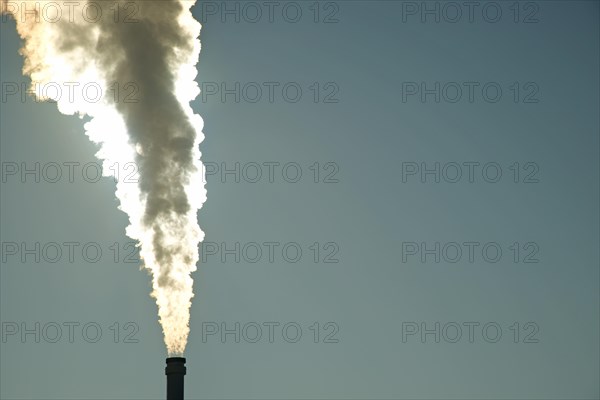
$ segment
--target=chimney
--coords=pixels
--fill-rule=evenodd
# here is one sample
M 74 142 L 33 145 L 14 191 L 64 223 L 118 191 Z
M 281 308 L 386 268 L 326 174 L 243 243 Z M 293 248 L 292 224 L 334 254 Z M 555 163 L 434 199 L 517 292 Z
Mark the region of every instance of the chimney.
M 186 369 L 185 365 L 186 359 L 182 357 L 171 357 L 166 359 L 166 364 L 165 373 L 167 377 L 167 400 L 184 400 L 184 377 L 186 373 Z

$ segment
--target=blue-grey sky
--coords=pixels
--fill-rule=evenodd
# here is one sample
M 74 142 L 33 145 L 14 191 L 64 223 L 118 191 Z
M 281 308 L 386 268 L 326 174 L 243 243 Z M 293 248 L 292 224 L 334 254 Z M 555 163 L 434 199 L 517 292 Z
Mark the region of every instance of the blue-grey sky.
M 197 217 L 206 237 L 195 281 L 187 359 L 186 393 L 189 399 L 451 399 L 597 399 L 599 395 L 599 148 L 599 3 L 595 1 L 479 2 L 470 9 L 461 2 L 417 2 L 387 1 L 281 2 L 271 10 L 264 3 L 221 1 L 198 4 L 192 12 L 203 24 L 198 79 L 203 94 L 191 105 L 204 119 L 203 159 L 207 165 L 208 200 Z M 1 322 L 0 395 L 1 399 L 158 399 L 165 396 L 164 345 L 148 275 L 129 259 L 130 241 L 125 234 L 127 216 L 119 210 L 111 178 L 95 180 L 96 147 L 85 137 L 82 119 L 61 115 L 53 104 L 36 102 L 8 90 L 25 82 L 14 20 L 1 20 L 0 41 L 1 236 L 0 301 Z M 23 170 L 37 168 L 40 178 Z

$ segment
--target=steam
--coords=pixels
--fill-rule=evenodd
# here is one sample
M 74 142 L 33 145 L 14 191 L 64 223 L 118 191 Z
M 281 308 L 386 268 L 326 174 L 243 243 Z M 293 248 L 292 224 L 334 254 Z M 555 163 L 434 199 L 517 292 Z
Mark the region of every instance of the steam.
M 205 237 L 197 222 L 197 211 L 207 199 L 198 143 L 204 139 L 202 118 L 194 114 L 189 104 L 200 92 L 195 79 L 197 74 L 196 65 L 200 51 L 200 24 L 193 19 L 190 9 L 196 0 L 123 0 L 72 2 L 78 5 L 69 10 L 63 9 L 60 19 L 48 3 L 60 4 L 52 1 L 20 2 L 0 0 L 3 12 L 14 15 L 19 35 L 25 40 L 21 53 L 24 58 L 24 73 L 31 77 L 33 90 L 39 99 L 54 99 L 63 114 L 91 117 L 85 125 L 86 135 L 101 148 L 96 155 L 103 162 L 105 175 L 112 175 L 116 165 L 122 173 L 126 166 L 136 166 L 139 177 L 136 182 L 128 181 L 119 176 L 116 193 L 121 209 L 130 217 L 126 234 L 139 242 L 143 266 L 152 274 L 152 296 L 156 299 L 159 317 L 169 355 L 183 355 L 188 337 L 191 300 L 193 293 L 191 273 L 197 269 L 198 245 Z M 59 84 L 63 91 L 43 90 L 50 84 Z M 101 100 L 94 101 L 99 87 L 102 93 Z

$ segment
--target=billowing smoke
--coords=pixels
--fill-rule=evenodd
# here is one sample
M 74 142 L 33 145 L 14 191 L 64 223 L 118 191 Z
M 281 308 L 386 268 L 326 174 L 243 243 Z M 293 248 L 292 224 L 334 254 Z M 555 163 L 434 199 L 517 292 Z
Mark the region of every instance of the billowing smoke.
M 151 273 L 153 288 L 152 295 L 156 300 L 169 356 L 184 353 L 189 331 L 189 311 L 193 294 L 191 272 L 195 271 L 198 258 L 198 245 L 204 236 L 197 223 L 197 211 L 206 199 L 203 168 L 200 159 L 199 144 L 203 139 L 203 119 L 194 114 L 189 104 L 199 93 L 196 65 L 200 51 L 200 24 L 193 19 L 190 9 L 196 0 L 94 0 L 58 3 L 53 1 L 15 2 L 1 0 L 3 12 L 13 15 L 24 44 L 21 53 L 24 58 L 24 74 L 31 76 L 32 88 L 38 98 L 55 100 L 61 113 L 90 118 L 85 125 L 86 135 L 99 146 L 97 157 L 103 160 L 105 176 L 120 170 L 116 193 L 121 208 L 130 218 L 126 234 L 139 242 L 144 267 Z M 137 168 L 137 179 L 126 179 L 124 171 Z M 52 85 L 59 85 L 63 90 L 46 90 Z M 103 94 L 98 101 L 98 90 Z

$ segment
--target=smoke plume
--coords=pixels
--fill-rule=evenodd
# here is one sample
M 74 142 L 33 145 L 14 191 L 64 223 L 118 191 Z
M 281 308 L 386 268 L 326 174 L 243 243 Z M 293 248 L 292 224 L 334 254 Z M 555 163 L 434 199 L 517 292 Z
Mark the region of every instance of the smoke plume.
M 198 258 L 198 245 L 204 236 L 197 223 L 197 211 L 206 199 L 202 164 L 200 160 L 199 144 L 203 139 L 203 119 L 194 114 L 189 104 L 199 93 L 196 65 L 200 51 L 200 24 L 193 19 L 190 9 L 196 0 L 92 0 L 58 3 L 53 1 L 15 2 L 0 0 L 3 13 L 12 14 L 17 24 L 18 33 L 25 42 L 20 52 L 24 58 L 24 74 L 31 76 L 33 91 L 38 98 L 55 100 L 61 113 L 90 118 L 85 127 L 88 138 L 99 145 L 97 157 L 103 161 L 105 176 L 119 171 L 116 194 L 121 208 L 130 217 L 126 234 L 139 242 L 143 266 L 151 273 L 153 292 L 169 355 L 180 355 L 184 352 L 189 331 L 189 311 L 193 294 L 191 272 L 195 271 Z M 137 179 L 127 179 L 125 172 L 137 168 Z M 45 90 L 51 84 L 59 84 L 61 92 Z M 97 90 L 103 94 L 98 101 Z

